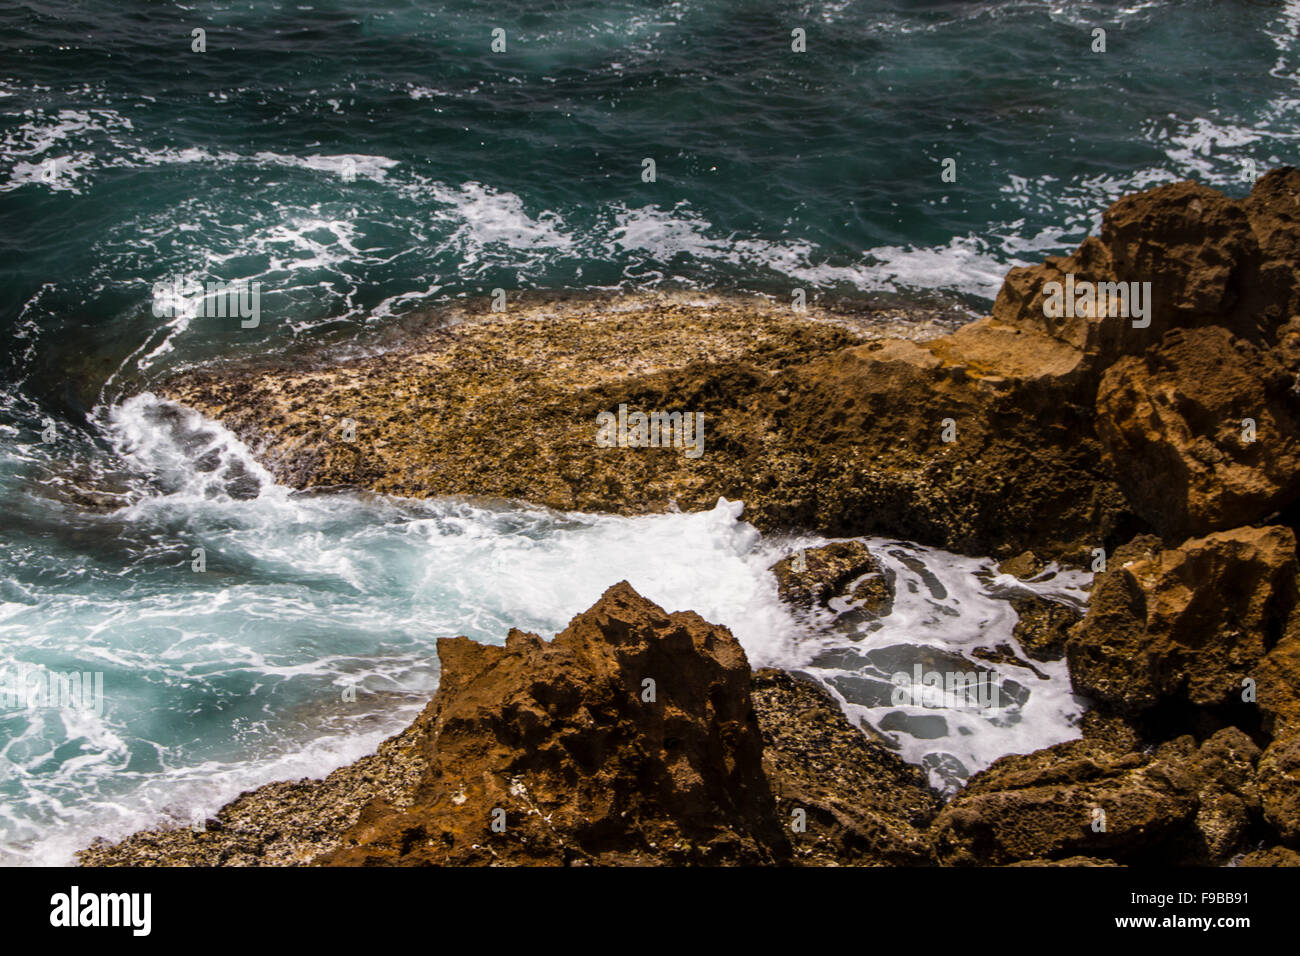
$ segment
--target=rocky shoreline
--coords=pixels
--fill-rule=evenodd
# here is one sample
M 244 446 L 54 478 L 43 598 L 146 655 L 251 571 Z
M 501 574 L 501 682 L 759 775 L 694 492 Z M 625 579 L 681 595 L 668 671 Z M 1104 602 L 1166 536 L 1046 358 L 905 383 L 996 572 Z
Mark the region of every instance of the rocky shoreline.
M 850 724 L 827 693 L 789 674 L 752 670 L 734 636 L 690 612 L 668 614 L 620 583 L 551 642 L 513 630 L 502 647 L 441 640 L 442 684 L 418 720 L 374 754 L 319 781 L 273 784 L 234 800 L 204 830 L 151 831 L 82 851 L 83 865 L 453 864 L 1300 865 L 1300 598 L 1295 531 L 1300 500 L 1300 170 L 1273 170 L 1241 201 L 1187 182 L 1120 199 L 1073 255 L 1010 271 L 990 315 L 947 332 L 938 324 L 893 337 L 832 311 L 684 297 L 535 301 L 516 312 L 467 314 L 392 353 L 328 366 L 193 373 L 167 383 L 162 393 L 227 424 L 283 482 L 301 488 L 352 485 L 394 494 L 510 497 L 566 509 L 635 513 L 708 507 L 720 496 L 745 500 L 747 518 L 764 531 L 815 531 L 835 538 L 882 534 L 1003 560 L 1003 570 L 1026 577 L 1051 559 L 1098 571 L 1083 620 L 1046 602 L 1022 602 L 1016 639 L 1028 659 L 1068 659 L 1074 691 L 1092 701 L 1081 739 L 996 761 L 945 803 L 914 769 Z M 596 415 L 620 407 L 702 413 L 707 452 L 691 459 L 679 448 L 596 448 Z M 800 566 L 775 569 L 790 602 L 813 602 L 861 577 L 869 557 L 832 546 Z M 1122 289 L 1125 311 L 1098 308 L 1094 291 Z M 887 600 L 877 581 L 860 599 Z

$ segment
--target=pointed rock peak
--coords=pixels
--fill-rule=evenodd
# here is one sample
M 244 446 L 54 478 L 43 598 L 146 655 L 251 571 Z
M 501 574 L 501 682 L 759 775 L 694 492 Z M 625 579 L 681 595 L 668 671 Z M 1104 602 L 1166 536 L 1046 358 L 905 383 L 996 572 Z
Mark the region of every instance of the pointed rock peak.
M 627 580 L 622 580 L 607 589 L 593 608 L 599 608 L 610 602 L 629 603 L 643 603 L 652 606 L 657 606 L 640 595 L 630 584 Z
M 460 688 L 497 661 L 504 653 L 503 648 L 478 642 L 468 637 L 462 636 L 453 638 L 440 638 L 437 642 L 437 650 L 440 666 L 439 691 L 449 692 Z
M 626 581 L 621 581 L 609 588 L 591 608 L 574 617 L 568 626 L 557 638 L 581 634 L 588 641 L 596 631 L 611 643 L 623 643 L 637 633 L 661 626 L 670 619 L 664 609 L 642 596 Z

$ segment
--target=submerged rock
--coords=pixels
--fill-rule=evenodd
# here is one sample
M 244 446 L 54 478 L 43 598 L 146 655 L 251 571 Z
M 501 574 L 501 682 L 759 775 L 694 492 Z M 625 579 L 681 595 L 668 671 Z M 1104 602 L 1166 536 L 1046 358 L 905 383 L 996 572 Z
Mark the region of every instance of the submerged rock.
M 894 598 L 894 584 L 891 573 L 880 565 L 865 544 L 858 541 L 843 541 L 816 548 L 802 549 L 776 563 L 771 569 L 777 580 L 779 593 L 783 600 L 800 609 L 827 608 L 833 598 L 849 601 L 876 616 L 887 614 Z

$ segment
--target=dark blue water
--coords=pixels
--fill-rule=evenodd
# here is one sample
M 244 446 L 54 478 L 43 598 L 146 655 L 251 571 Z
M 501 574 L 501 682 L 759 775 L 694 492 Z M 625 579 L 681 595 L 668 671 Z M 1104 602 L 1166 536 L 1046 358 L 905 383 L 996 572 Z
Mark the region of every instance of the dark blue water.
M 3 177 L 0 321 L 15 341 L 2 366 L 44 401 L 81 408 L 99 399 L 98 387 L 129 357 L 131 370 L 274 349 L 286 337 L 380 321 L 423 300 L 523 287 L 649 286 L 666 281 L 786 293 L 795 285 L 822 290 L 943 289 L 988 301 L 1008 264 L 1071 248 L 1118 194 L 1187 175 L 1240 192 L 1243 159 L 1267 166 L 1297 160 L 1296 6 L 1281 2 L 717 3 L 450 3 L 52 3 L 0 6 L 0 167 Z M 267 322 L 252 331 L 215 319 L 162 329 L 146 306 L 152 283 L 179 274 L 262 281 Z M 190 52 L 193 27 L 207 30 L 207 53 Z M 1107 53 L 1091 53 L 1092 28 L 1107 30 Z M 807 53 L 791 52 L 792 28 L 807 30 Z M 957 182 L 941 182 L 940 162 L 956 159 Z M 658 182 L 642 182 L 642 159 L 656 160 Z M 506 52 L 491 52 L 492 29 L 505 30 Z
M 620 576 L 672 603 L 708 610 L 707 570 L 727 566 L 736 598 L 711 608 L 716 617 L 763 622 L 744 638 L 754 657 L 783 660 L 787 623 L 769 602 L 758 546 L 732 515 L 700 526 L 702 538 L 655 524 L 656 548 L 625 551 L 602 521 L 476 512 L 351 496 L 296 499 L 272 483 L 223 430 L 174 420 L 141 393 L 160 377 L 191 364 L 273 357 L 301 343 L 362 341 L 420 306 L 504 288 L 696 288 L 938 299 L 975 311 L 987 307 L 1007 267 L 1071 249 L 1118 195 L 1187 176 L 1242 195 L 1250 170 L 1300 160 L 1300 3 L 1280 0 L 1103 2 L 726 2 L 276 3 L 44 2 L 0 2 L 0 376 L 0 659 L 105 672 L 112 706 L 102 720 L 56 714 L 0 715 L 0 839 L 13 857 L 40 862 L 67 852 L 51 832 L 134 825 L 217 798 L 210 781 L 225 774 L 246 782 L 336 763 L 399 722 L 390 700 L 339 715 L 338 683 L 352 679 L 411 707 L 432 687 L 431 640 L 455 632 L 496 640 L 508 625 L 555 629 Z M 153 314 L 153 284 L 181 277 L 261 283 L 261 321 Z M 474 576 L 498 566 L 504 548 L 533 584 L 507 600 Z M 161 777 L 194 785 L 196 797 L 154 786 Z M 210 550 L 210 571 L 190 571 L 196 546 Z M 791 51 L 793 29 L 806 30 L 807 52 Z M 206 53 L 191 50 L 194 28 L 206 30 Z M 940 179 L 943 159 L 956 160 L 956 182 Z M 1092 52 L 1094 28 L 1106 30 L 1106 53 Z M 656 161 L 656 182 L 642 181 L 644 159 Z M 1042 743 L 1022 735 L 1003 750 Z

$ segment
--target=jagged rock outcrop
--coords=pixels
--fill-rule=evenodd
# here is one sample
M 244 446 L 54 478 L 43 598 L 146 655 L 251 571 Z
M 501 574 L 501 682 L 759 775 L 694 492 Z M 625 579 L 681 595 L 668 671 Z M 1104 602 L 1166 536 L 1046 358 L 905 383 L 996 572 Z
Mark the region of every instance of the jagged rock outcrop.
M 1239 526 L 1281 511 L 1300 498 L 1300 397 L 1295 374 L 1264 349 L 1220 327 L 1174 330 L 1140 356 L 1121 359 L 1103 374 L 1097 397 L 1097 431 L 1108 462 L 1133 509 L 1170 541 Z
M 1240 528 L 1190 540 L 1175 548 L 1164 548 L 1155 537 L 1139 538 L 1110 557 L 1107 571 L 1096 579 L 1086 616 L 1067 640 L 1067 657 L 1075 690 L 1121 713 L 1139 713 L 1160 703 L 1218 707 L 1242 701 L 1247 679 L 1278 638 L 1296 599 L 1296 539 L 1289 527 L 1273 526 L 1262 528 Z
M 750 694 L 750 670 L 743 650 L 727 629 L 709 624 L 692 612 L 667 614 L 623 583 L 610 588 L 597 604 L 550 641 L 512 629 L 504 646 L 482 645 L 463 637 L 439 641 L 442 679 L 429 711 L 428 772 L 411 807 L 396 810 L 379 801 L 365 809 L 338 849 L 319 860 L 327 865 L 394 864 L 772 863 L 788 859 L 791 851 L 762 768 L 763 745 Z
M 1294 197 L 1300 194 L 1300 171 L 1290 167 L 1275 170 L 1260 179 L 1247 200 L 1236 200 L 1193 182 L 1178 182 L 1122 198 L 1104 212 L 1100 236 L 1087 238 L 1070 257 L 1049 257 L 1043 264 L 1010 271 L 991 312 L 994 318 L 1014 326 L 1044 331 L 1084 352 L 1093 376 L 1124 355 L 1138 354 L 1155 344 L 1171 329 L 1215 325 L 1256 341 L 1272 340 L 1274 330 L 1296 312 L 1295 275 L 1298 248 Z M 1073 315 L 1048 315 L 1048 282 L 1065 283 L 1069 275 L 1078 283 L 1150 283 L 1148 325 L 1119 310 L 1085 309 Z
M 1286 167 L 1263 176 L 1247 199 L 1235 200 L 1195 183 L 1175 183 L 1121 199 L 1105 212 L 1100 236 L 1087 239 L 1074 254 L 1009 273 L 993 309 L 993 319 L 1014 327 L 1047 334 L 1079 350 L 1082 393 L 1097 383 L 1096 428 L 1112 475 L 1137 515 L 1172 542 L 1259 520 L 1300 500 L 1300 411 L 1297 277 L 1300 273 L 1300 171 Z M 1128 310 L 1083 302 L 1067 317 L 1049 298 L 1052 285 L 1106 290 L 1108 301 L 1116 288 L 1151 283 L 1141 319 Z

